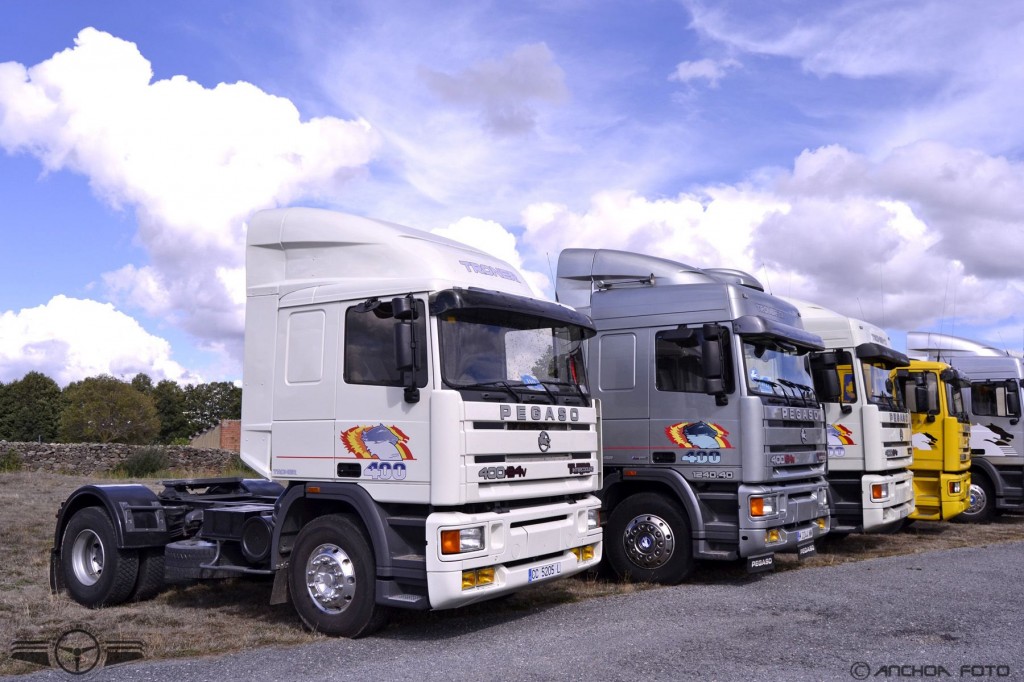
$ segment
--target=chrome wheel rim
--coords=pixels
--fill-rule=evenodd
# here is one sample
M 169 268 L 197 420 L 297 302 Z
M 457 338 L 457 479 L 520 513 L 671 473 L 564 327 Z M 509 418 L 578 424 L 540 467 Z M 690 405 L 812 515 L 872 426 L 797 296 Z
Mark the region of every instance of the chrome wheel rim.
M 984 509 L 987 503 L 987 496 L 985 490 L 981 486 L 971 483 L 969 490 L 969 505 L 966 511 L 967 515 L 977 515 Z
M 86 586 L 92 586 L 98 582 L 102 574 L 105 560 L 104 547 L 98 536 L 93 530 L 85 529 L 77 535 L 72 546 L 71 561 L 74 574 L 79 583 Z
M 623 546 L 630 561 L 636 565 L 648 569 L 655 569 L 664 566 L 672 557 L 674 550 L 674 534 L 669 524 L 659 517 L 652 515 L 640 515 L 632 519 L 627 525 L 623 534 Z
M 329 614 L 341 613 L 350 606 L 356 591 L 356 580 L 354 564 L 346 552 L 336 544 L 326 543 L 315 548 L 306 563 L 306 581 L 308 594 L 318 609 Z

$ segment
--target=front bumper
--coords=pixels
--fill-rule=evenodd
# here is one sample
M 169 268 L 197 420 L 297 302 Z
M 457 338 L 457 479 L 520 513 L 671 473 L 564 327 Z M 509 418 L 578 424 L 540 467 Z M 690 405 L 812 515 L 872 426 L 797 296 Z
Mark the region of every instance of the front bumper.
M 798 548 L 809 544 L 827 534 L 831 526 L 827 496 L 828 486 L 825 479 L 808 483 L 773 486 L 754 486 L 742 485 L 739 489 L 740 518 L 739 539 L 739 555 L 743 558 L 783 552 L 796 552 Z M 750 497 L 774 497 L 777 502 L 777 510 L 772 514 L 757 518 L 750 516 Z
M 915 520 L 926 520 L 935 521 L 948 520 L 966 510 L 969 505 L 970 481 L 970 472 L 953 473 L 925 471 L 916 471 L 913 480 L 916 510 L 908 517 Z M 959 488 L 959 492 L 954 492 L 954 488 Z
M 914 509 L 914 498 L 913 473 L 908 471 L 886 475 L 866 475 L 862 477 L 861 482 L 863 517 L 863 531 L 868 532 L 876 532 L 891 528 L 897 523 L 911 514 Z M 889 492 L 888 497 L 877 501 L 873 498 L 872 491 L 874 485 L 887 485 Z
M 588 529 L 588 511 L 600 509 L 601 502 L 592 495 L 573 503 L 554 503 L 499 512 L 472 514 L 457 512 L 441 512 L 432 514 L 427 518 L 426 531 L 428 544 L 426 554 L 428 592 L 431 608 L 442 609 L 460 607 L 517 591 L 534 583 L 570 576 L 596 566 L 603 556 L 602 533 L 600 526 Z M 441 531 L 484 526 L 484 548 L 477 551 L 446 555 L 441 552 Z M 463 572 L 483 568 L 494 568 L 493 583 L 464 589 Z M 591 548 L 592 558 L 582 560 L 571 550 L 583 547 Z

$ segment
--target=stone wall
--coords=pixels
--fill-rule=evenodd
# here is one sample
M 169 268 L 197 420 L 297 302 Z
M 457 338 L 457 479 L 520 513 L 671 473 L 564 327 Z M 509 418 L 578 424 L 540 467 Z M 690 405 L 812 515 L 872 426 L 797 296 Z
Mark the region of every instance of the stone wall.
M 153 446 L 141 446 L 117 444 L 66 444 L 10 442 L 0 440 L 0 457 L 12 449 L 18 455 L 23 471 L 42 471 L 82 475 L 93 475 L 111 471 L 137 451 Z M 197 448 L 186 446 L 159 446 L 165 453 L 169 468 L 184 472 L 215 472 L 226 468 L 237 454 L 219 449 Z

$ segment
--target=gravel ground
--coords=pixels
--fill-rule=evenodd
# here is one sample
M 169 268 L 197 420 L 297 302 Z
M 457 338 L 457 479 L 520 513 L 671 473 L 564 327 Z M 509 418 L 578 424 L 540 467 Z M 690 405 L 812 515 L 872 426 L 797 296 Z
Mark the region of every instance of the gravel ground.
M 815 567 L 714 584 L 694 584 L 591 599 L 582 602 L 462 615 L 455 611 L 442 618 L 414 619 L 362 640 L 328 640 L 287 648 L 261 648 L 220 657 L 124 664 L 95 670 L 86 679 L 138 681 L 226 680 L 458 680 L 840 680 L 910 678 L 1024 679 L 1024 646 L 1019 614 L 1024 613 L 1024 542 L 1012 542 Z M 29 680 L 70 679 L 66 672 L 50 671 L 19 678 Z

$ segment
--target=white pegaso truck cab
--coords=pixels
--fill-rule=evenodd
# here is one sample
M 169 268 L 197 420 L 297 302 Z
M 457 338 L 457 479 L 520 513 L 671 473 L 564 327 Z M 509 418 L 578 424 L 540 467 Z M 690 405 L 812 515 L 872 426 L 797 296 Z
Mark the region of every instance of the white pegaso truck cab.
M 841 391 L 824 403 L 829 435 L 828 479 L 830 488 L 834 533 L 879 532 L 895 529 L 914 509 L 913 475 L 909 468 L 913 462 L 912 435 L 909 412 L 889 375 L 894 368 L 910 366 L 909 358 L 893 348 L 887 332 L 878 327 L 809 302 L 787 298 L 800 312 L 804 327 L 822 338 L 834 370 L 822 368 L 814 373 L 819 390 L 825 372 L 837 372 Z M 820 367 L 822 354 L 814 354 L 811 366 Z
M 290 599 L 307 627 L 333 635 L 360 636 L 381 627 L 389 608 L 444 609 L 486 600 L 545 580 L 573 575 L 599 563 L 602 552 L 598 491 L 601 486 L 599 410 L 588 391 L 581 344 L 594 331 L 589 319 L 570 308 L 535 297 L 521 275 L 507 263 L 459 243 L 389 223 L 316 209 L 290 208 L 258 212 L 248 225 L 246 275 L 247 288 L 241 458 L 269 481 L 214 479 L 168 481 L 159 496 L 143 486 L 88 486 L 75 492 L 61 507 L 55 538 L 50 583 L 86 605 L 97 606 L 150 596 L 163 581 L 249 575 L 274 576 L 273 603 Z

